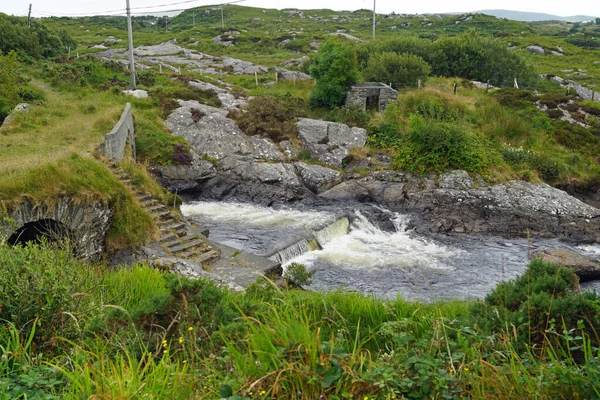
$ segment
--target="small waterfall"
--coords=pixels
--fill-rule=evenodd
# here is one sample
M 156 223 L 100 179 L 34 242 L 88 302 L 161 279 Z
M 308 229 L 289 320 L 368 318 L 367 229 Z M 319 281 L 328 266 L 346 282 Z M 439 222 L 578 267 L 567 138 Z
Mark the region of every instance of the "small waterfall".
M 311 243 L 307 239 L 303 239 L 277 252 L 268 258 L 283 264 L 289 261 L 315 249 L 313 244 L 311 247 Z
M 314 232 L 314 236 L 318 243 L 321 247 L 328 243 L 335 238 L 343 236 L 349 233 L 350 225 L 348 218 L 345 217 L 340 219 L 320 230 Z
M 316 229 L 310 233 L 308 238 L 305 238 L 290 245 L 286 246 L 282 249 L 277 251 L 268 257 L 268 258 L 284 264 L 293 259 L 301 256 L 306 253 L 317 250 L 334 239 L 348 234 L 349 228 L 349 220 L 345 217 L 333 222 L 320 229 Z

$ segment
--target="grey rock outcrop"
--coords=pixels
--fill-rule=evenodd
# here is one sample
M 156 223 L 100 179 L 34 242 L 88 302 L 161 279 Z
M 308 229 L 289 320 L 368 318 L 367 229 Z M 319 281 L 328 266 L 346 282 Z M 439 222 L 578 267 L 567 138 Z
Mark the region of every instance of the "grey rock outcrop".
M 1 124 L 0 122 L 0 127 L 10 125 L 14 119 L 16 114 L 18 113 L 25 112 L 25 113 L 29 112 L 29 104 L 27 103 L 20 103 L 16 105 L 12 111 L 5 119 Z
M 184 137 L 199 153 L 204 154 L 219 160 L 232 155 L 251 155 L 252 147 L 249 138 L 242 133 L 233 120 L 227 118 L 227 111 L 202 104 L 196 101 L 180 101 L 181 107 L 175 110 L 166 120 L 166 126 L 173 134 Z M 204 115 L 196 122 L 192 117 L 193 110 L 197 110 Z
M 340 32 L 337 32 L 326 35 L 327 36 L 337 36 L 342 37 L 349 40 L 359 43 L 364 42 L 364 40 L 346 33 Z
M 285 157 L 279 148 L 271 141 L 265 138 L 245 136 L 232 119 L 227 118 L 227 111 L 201 104 L 195 101 L 180 101 L 181 107 L 177 109 L 167 118 L 166 125 L 173 134 L 185 137 L 197 153 L 206 155 L 215 159 L 215 165 L 209 165 L 196 159 L 190 167 L 167 167 L 160 171 L 162 183 L 169 188 L 177 188 L 181 191 L 194 192 L 213 199 L 231 199 L 252 201 L 263 204 L 269 204 L 275 201 L 285 202 L 300 199 L 312 193 L 303 185 L 293 165 L 281 163 Z M 202 115 L 195 120 L 191 115 Z
M 361 128 L 350 128 L 346 125 L 325 121 L 302 118 L 298 122 L 299 137 L 311 155 L 321 162 L 329 165 L 338 167 L 342 165 L 342 161 L 349 153 L 350 149 L 364 146 L 366 142 L 366 130 Z
M 172 70 L 179 73 L 182 67 L 186 67 L 191 71 L 209 74 L 251 74 L 265 72 L 269 71 L 267 67 L 253 64 L 253 63 L 229 57 L 217 57 L 206 54 L 179 46 L 171 41 L 152 46 L 141 46 L 133 50 L 137 56 L 136 67 L 144 69 L 148 69 L 149 65 Z M 107 60 L 116 61 L 127 67 L 129 65 L 128 56 L 126 49 L 107 49 L 107 50 L 95 53 L 94 56 Z M 234 36 L 226 36 L 227 40 L 220 36 L 218 40 L 225 40 L 226 43 L 234 43 L 228 39 L 235 40 Z
M 455 188 L 436 188 L 408 194 L 405 206 L 409 209 L 419 212 L 427 222 L 421 227 L 431 231 L 447 231 L 481 233 L 491 233 L 509 236 L 524 236 L 528 234 L 539 236 L 556 236 L 577 241 L 600 241 L 600 211 L 574 198 L 562 191 L 545 184 L 536 184 L 520 181 L 511 181 L 500 185 L 466 188 L 470 183 L 464 181 Z
M 216 44 L 228 47 L 230 46 L 234 46 L 235 42 L 235 37 L 230 35 L 221 35 L 214 37 L 211 42 L 217 43 Z
M 311 76 L 302 72 L 298 71 L 291 71 L 283 68 L 277 67 L 272 67 L 272 71 L 277 73 L 278 79 L 283 81 L 286 80 L 311 80 L 312 78 Z
M 181 192 L 190 191 L 198 188 L 201 184 L 207 180 L 215 177 L 217 173 L 214 164 L 201 158 L 194 152 L 194 161 L 189 165 L 173 165 L 160 167 L 159 170 L 161 178 L 161 182 L 170 192 Z
M 307 56 L 302 56 L 304 57 L 296 58 L 292 58 L 285 61 L 280 64 L 284 66 L 285 67 L 295 66 L 299 66 L 301 65 L 309 59 Z
M 562 191 L 545 184 L 536 184 L 520 181 L 515 181 L 489 186 L 480 179 L 473 180 L 465 171 L 455 171 L 438 177 L 417 178 L 409 174 L 380 174 L 358 179 L 347 180 L 320 194 L 321 197 L 338 200 L 377 203 L 389 209 L 401 209 L 415 214 L 412 228 L 420 232 L 444 232 L 496 234 L 509 237 L 522 237 L 527 235 L 553 237 L 581 242 L 600 242 L 600 210 L 584 203 Z
M 210 83 L 201 81 L 189 81 L 188 85 L 194 88 L 206 91 L 212 91 L 217 94 L 217 96 L 222 103 L 222 107 L 228 110 L 238 110 L 247 107 L 247 101 L 241 98 L 237 98 L 226 89 L 224 89 Z
M 592 90 L 582 86 L 578 82 L 557 76 L 552 76 L 551 80 L 553 80 L 559 84 L 564 88 L 568 88 L 574 90 L 578 96 L 585 100 L 591 100 L 600 102 L 600 94 L 596 93 Z M 540 75 L 543 77 L 547 77 L 547 75 Z M 592 100 L 592 96 L 594 97 Z
M 341 177 L 341 173 L 335 170 L 317 165 L 312 165 L 301 162 L 296 162 L 294 165 L 304 185 L 315 193 L 320 193 L 330 188 L 340 181 Z
M 531 46 L 527 46 L 525 49 L 532 53 L 540 55 L 544 55 L 545 53 L 545 51 L 543 47 L 536 45 L 529 45 Z
M 574 251 L 565 249 L 547 249 L 537 251 L 532 254 L 533 258 L 541 259 L 546 262 L 562 266 L 572 270 L 579 277 L 581 281 L 600 279 L 600 262 L 582 255 Z

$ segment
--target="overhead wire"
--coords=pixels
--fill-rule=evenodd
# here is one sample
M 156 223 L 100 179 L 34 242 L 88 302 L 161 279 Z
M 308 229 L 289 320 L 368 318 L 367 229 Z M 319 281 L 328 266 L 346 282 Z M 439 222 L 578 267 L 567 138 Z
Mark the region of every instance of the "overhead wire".
M 52 12 L 40 10 L 32 10 L 32 12 L 42 16 L 71 17 L 96 16 L 118 16 L 125 15 L 127 9 L 119 9 L 102 11 L 81 13 L 74 13 Z M 182 4 L 185 4 L 202 1 L 204 0 L 186 0 L 178 2 L 161 4 L 152 6 L 134 7 L 130 8 L 131 10 L 150 9 L 163 7 Z M 234 0 L 229 2 L 225 2 L 220 4 L 204 4 L 200 6 L 218 6 L 239 3 L 247 1 L 248 0 Z M 188 9 L 184 8 L 179 8 L 177 9 L 150 11 L 152 13 L 160 13 L 184 11 Z M 143 12 L 131 12 L 132 15 L 147 15 L 147 11 Z

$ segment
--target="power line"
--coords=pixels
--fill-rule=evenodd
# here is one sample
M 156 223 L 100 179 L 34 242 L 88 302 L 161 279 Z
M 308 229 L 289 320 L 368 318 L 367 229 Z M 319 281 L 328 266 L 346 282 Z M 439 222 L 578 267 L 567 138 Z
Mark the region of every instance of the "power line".
M 64 16 L 68 17 L 91 16 L 118 16 L 126 14 L 126 9 L 116 9 L 112 10 L 100 11 L 81 13 L 58 13 L 39 10 L 31 11 L 40 15 L 53 16 Z M 132 7 L 131 10 L 151 9 L 175 5 L 197 2 L 203 0 L 187 0 L 178 2 L 161 4 L 152 6 L 136 7 Z M 172 12 L 188 10 L 185 8 L 180 8 L 179 9 L 159 10 L 151 12 L 153 13 Z M 239 3 L 247 1 L 248 0 L 233 0 L 233 1 L 222 3 L 225 5 Z M 131 15 L 147 15 L 147 12 L 131 12 Z M 220 6 L 217 4 L 203 4 L 202 6 Z

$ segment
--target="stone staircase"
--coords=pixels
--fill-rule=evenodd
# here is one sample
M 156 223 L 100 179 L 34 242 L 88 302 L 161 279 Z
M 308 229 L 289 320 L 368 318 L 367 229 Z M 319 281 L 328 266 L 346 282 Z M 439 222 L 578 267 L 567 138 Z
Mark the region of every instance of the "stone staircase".
M 127 173 L 116 164 L 112 163 L 108 165 L 113 174 L 132 192 L 144 210 L 151 214 L 159 229 L 160 235 L 159 243 L 166 252 L 174 257 L 189 259 L 204 266 L 219 259 L 221 254 L 220 249 L 211 247 L 208 243 L 206 236 L 191 232 L 187 225 L 173 216 L 171 210 L 154 198 L 148 193 L 139 189 L 139 188 L 132 184 Z

